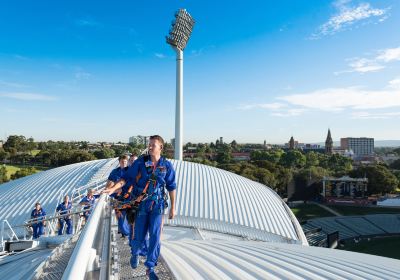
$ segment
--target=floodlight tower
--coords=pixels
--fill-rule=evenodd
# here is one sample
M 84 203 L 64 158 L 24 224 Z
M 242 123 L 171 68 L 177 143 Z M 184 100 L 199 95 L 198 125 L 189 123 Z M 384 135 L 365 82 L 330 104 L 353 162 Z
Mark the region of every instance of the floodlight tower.
M 176 104 L 175 127 L 175 137 L 174 158 L 178 160 L 183 160 L 183 153 L 182 149 L 183 143 L 183 51 L 189 39 L 192 32 L 195 21 L 185 9 L 179 9 L 175 14 L 175 19 L 172 23 L 172 26 L 169 32 L 169 34 L 166 38 L 166 42 L 172 46 L 176 53 Z

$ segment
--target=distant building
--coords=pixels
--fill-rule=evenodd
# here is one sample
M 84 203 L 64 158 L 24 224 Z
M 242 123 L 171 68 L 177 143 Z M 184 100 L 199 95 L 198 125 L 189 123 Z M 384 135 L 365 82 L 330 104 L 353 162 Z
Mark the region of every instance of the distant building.
M 333 151 L 333 141 L 331 135 L 330 129 L 328 129 L 328 133 L 325 143 L 325 153 L 331 155 L 332 155 Z
M 354 156 L 356 157 L 367 156 L 372 156 L 374 153 L 374 138 L 370 138 L 362 137 L 358 138 L 348 137 L 346 138 L 341 138 L 341 148 L 345 150 L 351 150 L 354 152 Z
M 289 149 L 292 150 L 295 148 L 295 142 L 293 137 L 292 135 L 289 141 Z
M 250 153 L 246 152 L 239 152 L 235 153 L 232 153 L 232 159 L 235 161 L 249 161 L 250 159 Z
M 147 146 L 149 142 L 149 136 L 142 136 L 138 135 L 140 136 L 135 136 L 129 137 L 129 143 L 131 143 L 137 145 L 143 145 Z

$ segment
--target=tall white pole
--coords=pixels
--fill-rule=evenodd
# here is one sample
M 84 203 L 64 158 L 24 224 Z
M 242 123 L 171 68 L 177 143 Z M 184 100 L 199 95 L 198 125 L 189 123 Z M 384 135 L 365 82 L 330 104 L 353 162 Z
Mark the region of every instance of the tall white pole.
M 174 47 L 174 49 L 176 52 L 176 103 L 175 126 L 175 145 L 174 158 L 177 160 L 183 160 L 183 51 L 179 49 Z

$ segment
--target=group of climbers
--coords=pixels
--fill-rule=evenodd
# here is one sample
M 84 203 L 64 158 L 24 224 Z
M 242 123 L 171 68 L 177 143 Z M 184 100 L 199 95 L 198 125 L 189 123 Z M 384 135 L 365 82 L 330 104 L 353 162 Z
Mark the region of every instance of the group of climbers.
M 64 227 L 66 226 L 65 234 L 72 234 L 73 230 L 72 217 L 72 204 L 68 195 L 65 195 L 62 203 L 57 206 L 56 210 L 58 217 L 58 235 L 62 235 L 64 231 Z M 46 225 L 46 212 L 38 201 L 35 205 L 35 209 L 32 210 L 31 215 L 30 226 L 32 227 L 33 235 L 33 239 L 37 239 L 44 234 L 44 228 Z M 83 205 L 83 210 L 85 210 L 82 215 L 86 223 L 88 219 L 92 208 L 95 202 L 95 199 L 99 197 L 99 195 L 95 195 L 92 189 L 89 189 L 86 196 L 80 201 L 79 205 Z
M 123 238 L 128 236 L 131 249 L 131 257 L 130 264 L 133 269 L 138 268 L 140 255 L 148 257 L 144 264 L 147 268 L 147 274 L 150 280 L 159 279 L 154 270 L 160 253 L 160 237 L 163 227 L 163 215 L 169 205 L 169 219 L 173 219 L 175 215 L 175 199 L 176 191 L 175 172 L 171 162 L 165 159 L 161 154 L 164 147 L 164 139 L 158 135 L 150 136 L 148 148 L 148 155 L 143 155 L 138 158 L 134 155 L 129 156 L 125 155 L 119 157 L 119 166 L 110 173 L 106 186 L 102 193 L 108 194 L 115 199 L 115 213 L 118 219 L 118 228 Z M 58 205 L 56 210 L 59 215 L 59 235 L 63 234 L 65 224 L 67 234 L 72 234 L 72 204 L 66 194 L 63 202 Z M 44 231 L 46 212 L 41 208 L 40 203 L 36 203 L 35 208 L 32 212 L 32 217 L 33 238 L 38 238 Z M 78 203 L 84 207 L 83 217 L 87 220 L 97 197 L 92 190 L 88 190 L 87 196 Z M 169 195 L 170 205 L 168 202 Z
M 163 225 L 163 216 L 165 211 L 168 206 L 168 193 L 170 201 L 169 219 L 173 219 L 175 215 L 175 195 L 176 191 L 175 172 L 171 163 L 161 155 L 164 145 L 164 140 L 158 135 L 150 136 L 148 148 L 148 155 L 141 156 L 133 161 L 132 165 L 127 167 L 124 162 L 125 158 L 120 157 L 120 166 L 112 171 L 109 178 L 109 182 L 103 192 L 112 196 L 118 200 L 117 207 L 117 211 L 119 230 L 121 234 L 129 236 L 129 244 L 131 248 L 131 258 L 130 263 L 132 268 L 135 269 L 139 266 L 139 256 L 142 255 L 148 256 L 144 264 L 147 268 L 147 274 L 150 280 L 159 279 L 154 270 L 157 263 L 160 252 L 160 237 Z

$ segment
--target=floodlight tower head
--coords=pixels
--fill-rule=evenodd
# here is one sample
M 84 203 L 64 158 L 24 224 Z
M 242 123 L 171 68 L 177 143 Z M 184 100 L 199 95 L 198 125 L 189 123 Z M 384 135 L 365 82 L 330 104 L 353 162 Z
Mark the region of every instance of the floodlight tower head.
M 169 34 L 166 38 L 167 43 L 171 45 L 173 48 L 177 48 L 178 50 L 183 51 L 189 39 L 192 32 L 195 21 L 188 12 L 184 9 L 179 9 L 175 14 L 175 20 L 172 21 L 172 25 Z

